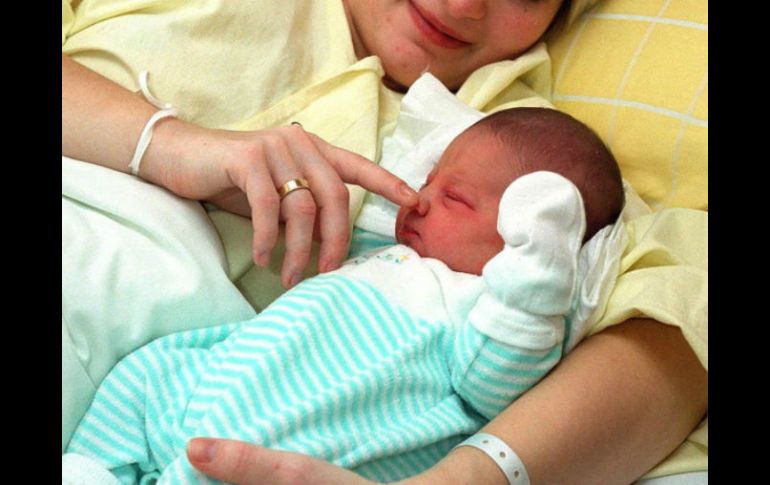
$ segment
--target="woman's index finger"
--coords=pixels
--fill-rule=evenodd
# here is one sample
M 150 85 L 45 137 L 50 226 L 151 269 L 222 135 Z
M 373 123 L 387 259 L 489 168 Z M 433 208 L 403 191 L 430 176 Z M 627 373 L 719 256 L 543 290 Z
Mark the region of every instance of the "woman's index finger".
M 368 159 L 355 153 L 332 145 L 324 141 L 315 135 L 310 134 L 313 141 L 326 160 L 333 166 L 343 181 L 347 183 L 358 185 L 367 190 L 380 195 L 400 206 L 415 206 L 418 201 L 417 193 L 412 189 L 400 178 Z

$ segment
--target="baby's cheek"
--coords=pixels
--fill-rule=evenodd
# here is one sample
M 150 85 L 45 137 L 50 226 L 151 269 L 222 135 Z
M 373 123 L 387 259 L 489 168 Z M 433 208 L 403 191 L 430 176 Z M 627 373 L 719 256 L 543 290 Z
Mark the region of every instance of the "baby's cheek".
M 479 252 L 479 248 L 471 247 L 464 245 L 458 245 L 446 252 L 444 261 L 452 270 L 473 274 L 480 275 L 487 258 L 484 254 Z
M 474 257 L 475 259 L 474 264 L 478 271 L 476 274 L 480 274 L 487 262 L 502 251 L 504 244 L 503 240 L 498 235 L 498 237 L 486 242 L 485 244 L 480 244 L 475 252 Z

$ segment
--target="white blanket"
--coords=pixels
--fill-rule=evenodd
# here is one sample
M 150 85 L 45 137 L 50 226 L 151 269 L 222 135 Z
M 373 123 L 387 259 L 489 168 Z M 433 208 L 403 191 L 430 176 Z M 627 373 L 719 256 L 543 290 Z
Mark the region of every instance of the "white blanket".
M 179 198 L 162 189 L 131 176 L 98 166 L 62 157 L 62 450 L 91 400 L 97 384 L 123 355 L 153 339 L 177 331 L 242 320 L 254 316 L 255 312 L 228 278 L 226 263 L 219 236 L 199 203 Z

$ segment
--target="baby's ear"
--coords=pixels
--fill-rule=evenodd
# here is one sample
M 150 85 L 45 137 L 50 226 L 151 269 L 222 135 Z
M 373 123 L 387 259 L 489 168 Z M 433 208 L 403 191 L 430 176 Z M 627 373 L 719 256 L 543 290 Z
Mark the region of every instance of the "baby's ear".
M 535 248 L 545 248 L 557 245 L 570 253 L 577 252 L 580 248 L 586 227 L 584 205 L 579 191 L 573 183 L 564 177 L 553 172 L 541 171 L 527 174 L 514 180 L 504 192 L 500 202 L 497 227 L 499 233 L 507 245 L 514 247 L 532 243 Z

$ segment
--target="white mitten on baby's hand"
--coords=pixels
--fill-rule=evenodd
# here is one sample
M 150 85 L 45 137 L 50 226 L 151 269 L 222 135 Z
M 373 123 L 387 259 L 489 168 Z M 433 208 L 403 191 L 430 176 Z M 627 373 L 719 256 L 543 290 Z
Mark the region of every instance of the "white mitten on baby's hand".
M 505 243 L 503 250 L 486 264 L 482 273 L 486 287 L 469 316 L 470 321 L 479 331 L 504 342 L 533 349 L 544 349 L 560 343 L 564 335 L 564 315 L 568 313 L 577 287 L 577 262 L 586 224 L 582 199 L 578 190 L 569 180 L 553 172 L 535 172 L 518 178 L 506 189 L 501 200 L 498 221 L 498 230 Z

